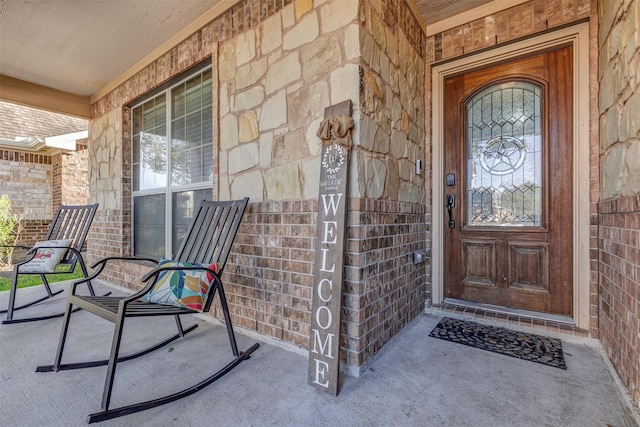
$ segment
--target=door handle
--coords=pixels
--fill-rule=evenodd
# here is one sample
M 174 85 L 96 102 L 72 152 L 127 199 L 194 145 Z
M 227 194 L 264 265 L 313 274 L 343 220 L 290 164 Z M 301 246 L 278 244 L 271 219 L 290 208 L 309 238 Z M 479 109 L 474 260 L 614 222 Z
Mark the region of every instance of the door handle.
M 448 227 L 451 229 L 455 228 L 455 222 L 453 219 L 452 210 L 455 206 L 455 195 L 453 194 L 447 194 L 446 197 L 446 207 L 448 214 L 449 218 Z

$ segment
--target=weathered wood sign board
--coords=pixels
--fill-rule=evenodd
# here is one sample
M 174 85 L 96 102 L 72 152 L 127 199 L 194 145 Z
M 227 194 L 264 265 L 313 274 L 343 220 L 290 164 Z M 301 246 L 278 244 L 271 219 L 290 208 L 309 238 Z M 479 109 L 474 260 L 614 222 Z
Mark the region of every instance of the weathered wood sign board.
M 324 109 L 324 120 L 318 133 L 323 141 L 319 190 L 316 245 L 315 250 L 314 283 L 312 298 L 312 313 L 309 349 L 308 383 L 317 388 L 328 392 L 334 395 L 338 394 L 341 302 L 342 290 L 345 237 L 348 172 L 348 162 L 353 122 L 351 118 L 351 100 Z

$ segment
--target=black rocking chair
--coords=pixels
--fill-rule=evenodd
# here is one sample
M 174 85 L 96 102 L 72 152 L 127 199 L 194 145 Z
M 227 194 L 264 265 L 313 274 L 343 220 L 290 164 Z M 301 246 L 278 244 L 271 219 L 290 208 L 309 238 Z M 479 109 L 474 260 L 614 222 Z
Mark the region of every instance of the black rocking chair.
M 238 350 L 223 286 L 220 278 L 248 202 L 247 198 L 241 200 L 222 202 L 204 201 L 195 215 L 174 261 L 190 264 L 156 268 L 147 273 L 141 280 L 149 283 L 138 293 L 125 297 L 80 296 L 75 294 L 75 288 L 80 284 L 95 278 L 100 274 L 110 259 L 155 261 L 148 258 L 130 257 L 110 257 L 99 261 L 91 267 L 98 269 L 92 276 L 72 284 L 54 365 L 40 366 L 36 372 L 48 372 L 108 365 L 101 405 L 102 411 L 88 416 L 88 423 L 98 422 L 153 408 L 189 396 L 219 379 L 249 357 L 260 345 L 256 343 L 243 353 Z M 184 329 L 179 316 L 209 311 L 216 293 L 218 294 L 234 359 L 218 371 L 194 386 L 167 396 L 109 410 L 117 363 L 133 359 L 158 349 L 194 330 L 197 324 Z M 115 324 L 109 359 L 69 364 L 61 363 L 71 313 L 74 304 Z M 213 280 L 202 300 L 202 307 L 197 309 L 142 300 L 150 295 L 167 274 L 174 271 L 183 274 L 192 271 L 208 273 Z M 148 348 L 126 356 L 118 356 L 124 323 L 126 317 L 175 316 L 178 333 Z
M 12 275 L 8 306 L 7 310 L 0 310 L 0 314 L 6 313 L 6 319 L 3 324 L 21 323 L 48 319 L 64 316 L 62 312 L 50 315 L 13 319 L 14 312 L 32 306 L 55 296 L 64 290 L 52 291 L 45 274 L 62 274 L 72 272 L 79 265 L 85 278 L 89 276 L 81 252 L 94 217 L 98 204 L 82 206 L 70 206 L 60 205 L 49 227 L 45 240 L 52 241 L 71 240 L 70 246 L 62 246 L 50 245 L 42 246 L 37 244 L 31 248 L 24 246 L 12 246 L 27 250 L 27 257 L 14 265 Z M 47 295 L 30 302 L 15 306 L 19 275 L 40 275 Z M 38 266 L 30 269 L 26 268 L 33 265 L 34 258 L 39 256 L 38 251 L 45 248 L 50 251 L 56 250 L 65 251 L 59 262 L 47 267 Z M 90 294 L 96 295 L 90 280 L 86 280 Z M 58 266 L 69 266 L 59 270 Z

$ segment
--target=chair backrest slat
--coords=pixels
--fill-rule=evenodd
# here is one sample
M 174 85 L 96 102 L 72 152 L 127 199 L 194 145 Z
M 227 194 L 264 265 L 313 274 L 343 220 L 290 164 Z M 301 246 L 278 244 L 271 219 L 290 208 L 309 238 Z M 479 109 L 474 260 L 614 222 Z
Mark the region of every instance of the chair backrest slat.
M 82 206 L 76 206 L 60 205 L 52 221 L 45 240 L 72 239 L 71 247 L 80 252 L 83 247 L 98 206 L 97 204 Z M 71 270 L 73 270 L 77 261 L 75 254 L 71 251 L 67 251 L 60 263 L 70 265 Z
M 219 243 L 216 245 L 212 245 L 208 248 L 207 257 L 214 259 L 220 259 L 225 246 L 226 240 L 229 236 L 232 224 L 231 222 L 232 218 L 232 206 L 221 208 L 220 215 L 220 221 L 217 222 L 215 227 L 211 229 L 212 236 L 212 240 Z
M 238 230 L 243 214 L 236 209 L 234 210 L 229 209 L 227 219 L 223 226 L 219 229 L 220 237 L 222 240 L 220 244 L 215 248 L 215 252 L 214 256 L 217 258 L 225 257 L 225 260 L 228 255 L 228 251 L 224 253 L 225 248 L 230 247 L 235 237 L 235 232 L 232 236 L 231 230 Z
M 240 200 L 226 201 L 203 201 L 194 216 L 176 256 L 176 260 L 186 262 L 206 264 L 218 263 L 220 274 L 223 271 L 249 199 L 245 198 Z

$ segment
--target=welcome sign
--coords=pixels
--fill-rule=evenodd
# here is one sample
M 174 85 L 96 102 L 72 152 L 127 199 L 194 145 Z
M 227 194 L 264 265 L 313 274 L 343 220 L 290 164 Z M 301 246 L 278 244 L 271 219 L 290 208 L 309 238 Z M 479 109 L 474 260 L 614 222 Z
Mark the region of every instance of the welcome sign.
M 351 143 L 350 135 L 353 122 L 351 115 L 351 100 L 326 108 L 323 121 L 317 134 L 323 141 L 319 190 L 316 245 L 315 249 L 314 282 L 312 298 L 312 313 L 309 352 L 308 384 L 337 396 L 338 391 L 339 369 L 340 323 L 344 255 L 348 174 L 348 160 Z

